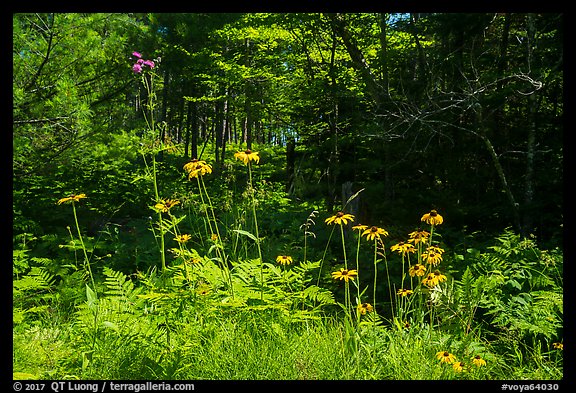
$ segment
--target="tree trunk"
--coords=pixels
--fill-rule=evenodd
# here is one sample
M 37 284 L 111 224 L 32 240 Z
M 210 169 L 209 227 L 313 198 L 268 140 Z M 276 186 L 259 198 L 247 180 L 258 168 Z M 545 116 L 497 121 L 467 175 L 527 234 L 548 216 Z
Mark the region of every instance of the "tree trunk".
M 521 225 L 519 209 L 519 205 L 516 201 L 508 182 L 504 171 L 502 167 L 498 156 L 490 139 L 486 134 L 486 128 L 483 122 L 482 108 L 478 106 L 476 114 L 477 114 L 478 135 L 484 143 L 490 156 L 503 190 L 508 200 L 512 217 L 513 225 L 517 231 L 521 231 Z
M 382 90 L 377 79 L 372 72 L 366 60 L 349 30 L 342 14 L 338 13 L 336 14 L 326 14 L 330 19 L 333 30 L 341 38 L 348 53 L 351 58 L 353 67 L 360 72 L 362 79 L 366 85 L 368 92 L 378 107 L 381 102 L 381 94 Z
M 534 196 L 534 162 L 537 127 L 536 122 L 537 106 L 536 91 L 532 91 L 528 96 L 528 118 L 526 164 L 525 186 L 524 207 L 528 209 L 532 207 Z M 528 14 L 527 19 L 527 62 L 529 73 L 532 73 L 533 51 L 535 44 L 535 33 L 534 18 L 533 14 Z M 522 228 L 522 234 L 526 236 L 533 228 L 533 221 L 531 211 L 523 215 Z

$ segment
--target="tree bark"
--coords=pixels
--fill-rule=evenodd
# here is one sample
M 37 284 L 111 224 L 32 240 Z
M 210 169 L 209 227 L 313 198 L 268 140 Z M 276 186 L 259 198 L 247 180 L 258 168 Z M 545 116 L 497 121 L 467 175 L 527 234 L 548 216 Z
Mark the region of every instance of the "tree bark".
M 377 106 L 381 105 L 382 95 L 381 97 L 382 89 L 375 75 L 372 72 L 362 52 L 350 32 L 342 14 L 338 13 L 334 14 L 325 14 L 331 19 L 331 25 L 335 32 L 342 40 L 347 51 L 351 58 L 353 66 L 356 70 L 360 72 L 362 79 L 366 85 L 368 92 Z

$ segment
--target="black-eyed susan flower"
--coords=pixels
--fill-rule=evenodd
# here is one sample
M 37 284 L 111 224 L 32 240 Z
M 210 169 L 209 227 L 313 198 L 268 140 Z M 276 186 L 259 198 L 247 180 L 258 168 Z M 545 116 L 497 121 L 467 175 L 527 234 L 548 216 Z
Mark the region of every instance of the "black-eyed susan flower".
M 211 289 L 210 286 L 206 285 L 207 284 L 202 284 L 196 289 L 196 293 L 199 295 L 200 295 L 204 296 L 209 294 Z
M 348 224 L 348 221 L 352 221 L 354 220 L 354 216 L 350 214 L 347 214 L 343 212 L 339 211 L 336 215 L 330 217 L 325 220 L 325 223 L 330 224 L 340 224 L 338 225 L 344 224 L 344 225 Z
M 409 234 L 409 238 L 408 242 L 412 243 L 416 245 L 420 243 L 426 243 L 430 235 L 430 233 L 421 229 L 422 228 L 418 228 L 417 230 L 410 233 Z
M 362 232 L 369 228 L 367 225 L 363 225 L 359 224 L 352 227 L 352 230 L 359 230 L 357 231 Z
M 276 262 L 282 265 L 288 265 L 292 263 L 293 261 L 292 256 L 282 255 L 276 258 Z
M 409 268 L 409 274 L 411 277 L 418 276 L 424 276 L 426 272 L 426 268 L 424 265 L 420 264 L 415 264 Z
M 203 259 L 201 257 L 197 256 L 196 257 L 192 257 L 188 259 L 186 263 L 190 265 L 197 265 L 203 262 Z
M 183 169 L 188 173 L 192 171 L 205 164 L 207 163 L 204 161 L 199 160 L 195 158 L 194 158 L 183 166 Z
M 456 359 L 455 355 L 452 354 L 447 351 L 439 351 L 441 352 L 437 352 L 436 357 L 439 360 L 443 363 L 446 363 L 451 364 L 455 362 L 457 360 Z
M 554 341 L 553 346 L 554 349 L 563 350 L 563 343 L 559 342 L 555 342 Z
M 435 210 L 431 210 L 430 212 L 425 214 L 421 217 L 421 221 L 434 226 L 439 225 L 443 223 L 443 217 Z
M 478 367 L 486 366 L 486 361 L 479 355 L 475 355 L 471 360 L 472 364 L 473 364 Z
M 158 211 L 163 212 L 167 212 L 173 207 L 181 203 L 177 200 L 167 199 L 160 199 L 160 201 L 159 202 L 155 204 L 154 208 Z
M 401 241 L 401 242 L 390 247 L 390 250 L 394 252 L 395 251 L 396 251 L 401 254 L 412 253 L 414 253 L 416 250 L 414 246 L 412 244 Z
M 405 297 L 413 293 L 413 291 L 408 289 L 398 289 L 397 294 L 398 295 L 404 297 Z
M 203 176 L 206 174 L 208 174 L 212 173 L 212 167 L 208 164 L 206 164 L 193 170 L 189 172 L 188 177 L 189 179 L 196 178 Z
M 206 174 L 212 173 L 212 167 L 204 161 L 196 159 L 192 159 L 191 161 L 185 164 L 183 168 L 188 174 L 188 179 L 196 178 L 200 176 L 204 176 Z
M 362 315 L 366 315 L 365 314 L 373 311 L 373 307 L 371 304 L 367 303 L 359 303 L 357 307 L 358 312 Z
M 81 194 L 77 194 L 79 195 L 72 194 L 68 197 L 62 198 L 57 201 L 58 206 L 59 205 L 63 203 L 72 202 L 78 202 L 81 200 L 79 199 L 87 198 L 85 194 L 83 193 Z
M 442 252 L 445 251 L 438 247 L 433 246 L 429 246 L 422 254 L 421 256 L 423 261 L 434 266 L 437 266 L 442 260 Z
M 253 161 L 258 164 L 260 159 L 259 154 L 258 152 L 254 152 L 249 149 L 240 152 L 236 152 L 234 155 L 235 158 L 241 161 L 247 166 L 249 162 Z
M 191 239 L 191 235 L 187 234 L 183 234 L 179 235 L 175 235 L 177 236 L 173 239 L 175 240 L 179 243 L 185 243 Z
M 465 364 L 463 362 L 459 361 L 452 363 L 452 366 L 455 372 L 462 372 L 464 370 Z
M 374 226 L 369 227 L 371 228 L 366 229 L 362 232 L 362 236 L 366 236 L 367 240 L 371 241 L 377 238 L 379 239 L 381 235 L 382 236 L 388 236 L 388 232 L 385 230 L 381 228 Z
M 334 280 L 343 280 L 347 282 L 354 279 L 354 277 L 358 275 L 358 274 L 357 270 L 353 269 L 349 269 L 341 268 L 339 271 L 333 272 L 331 274 Z
M 446 281 L 447 277 L 437 270 L 433 272 L 431 272 L 422 280 L 422 284 L 423 284 L 430 288 L 434 287 L 440 283 Z
M 433 274 L 438 282 L 445 282 L 447 279 L 447 277 L 438 270 L 436 270 L 431 274 Z
M 210 239 L 212 242 L 216 242 L 218 239 L 218 235 L 214 233 L 212 233 Z

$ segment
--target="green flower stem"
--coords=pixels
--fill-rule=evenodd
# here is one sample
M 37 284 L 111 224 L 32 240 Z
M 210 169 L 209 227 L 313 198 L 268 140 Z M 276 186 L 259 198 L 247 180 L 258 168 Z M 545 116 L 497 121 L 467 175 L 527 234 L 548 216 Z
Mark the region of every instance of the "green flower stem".
M 377 244 L 378 238 L 374 238 L 374 261 L 373 259 L 374 266 L 374 272 L 373 293 L 373 309 L 375 313 L 376 311 L 376 298 L 377 278 Z
M 202 177 L 198 176 L 197 178 L 199 186 L 201 199 L 203 204 L 205 204 L 202 195 L 202 189 L 205 194 L 212 217 L 214 223 L 215 231 L 212 229 L 212 225 L 210 223 L 210 218 L 206 209 L 206 214 L 211 233 L 216 233 L 217 237 L 218 237 L 217 241 L 218 243 L 216 247 L 217 252 L 220 258 L 222 267 L 226 275 L 230 289 L 230 294 L 233 300 L 234 298 L 234 294 L 230 270 L 229 271 L 228 264 L 228 260 L 224 250 L 222 242 L 222 238 L 219 231 L 219 227 L 215 215 L 213 206 Z
M 360 277 L 359 272 L 360 274 L 359 263 L 359 251 L 360 247 L 361 235 L 359 231 L 358 237 L 358 241 L 356 251 L 356 269 L 358 274 L 357 276 L 358 280 L 357 287 L 357 304 L 361 304 L 362 303 L 361 299 L 360 290 Z
M 346 247 L 345 242 L 343 227 L 342 223 L 341 225 L 340 223 L 340 228 L 342 244 L 343 249 L 344 263 L 345 269 L 348 270 L 347 263 Z
M 335 229 L 333 226 L 332 228 L 323 254 L 319 268 L 319 272 L 317 282 L 317 284 L 315 285 L 319 286 L 319 283 L 321 275 L 323 263 L 325 259 L 329 245 Z
M 155 128 L 154 111 L 154 106 L 153 75 L 151 75 L 149 82 L 145 75 L 142 75 L 142 80 L 147 92 L 149 101 L 148 108 L 150 113 L 148 118 L 145 110 L 143 113 L 148 129 L 154 132 Z M 160 252 L 162 273 L 166 272 L 165 238 L 165 232 L 162 223 L 162 213 L 158 211 L 158 218 L 160 234 Z M 152 151 L 152 174 L 154 187 L 155 201 L 159 201 L 159 197 L 156 166 L 155 153 Z M 147 167 L 146 160 L 145 162 Z
M 91 268 L 90 263 L 80 229 L 76 211 L 74 200 L 72 200 L 72 204 L 73 214 L 75 222 L 78 235 L 82 248 L 85 260 L 85 266 L 89 274 L 94 292 L 97 298 L 97 293 L 96 289 L 95 282 Z
M 248 164 L 249 180 L 250 193 L 252 198 L 252 207 L 254 220 L 255 230 L 256 244 L 258 249 L 258 253 L 260 262 L 260 270 L 261 292 L 261 300 L 263 300 L 264 281 L 263 270 L 263 259 L 261 249 L 256 210 L 256 201 L 255 201 L 253 184 L 252 175 L 251 163 L 249 160 Z
M 162 273 L 166 272 L 166 267 L 165 244 L 165 233 L 164 228 L 162 222 L 162 213 L 158 211 L 158 216 L 160 235 L 160 250 Z M 153 153 L 152 158 L 152 169 L 155 198 L 156 201 L 159 201 L 159 196 L 157 179 L 157 175 L 155 155 Z
M 384 257 L 386 272 L 387 276 L 387 280 L 389 292 L 390 300 L 392 315 L 395 315 L 394 310 L 394 300 L 392 296 L 392 293 L 390 279 L 390 275 L 388 269 L 388 264 L 386 256 L 384 251 Z

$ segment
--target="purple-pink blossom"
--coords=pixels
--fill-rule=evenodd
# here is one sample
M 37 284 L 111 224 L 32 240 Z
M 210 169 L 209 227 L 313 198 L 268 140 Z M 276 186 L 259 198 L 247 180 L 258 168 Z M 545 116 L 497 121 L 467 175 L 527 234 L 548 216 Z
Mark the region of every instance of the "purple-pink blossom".
M 132 69 L 134 73 L 140 73 L 144 70 L 143 66 L 147 66 L 151 69 L 155 67 L 155 63 L 151 60 L 147 60 L 143 59 L 141 53 L 134 51 L 132 55 L 137 58 L 136 62 L 133 64 Z

